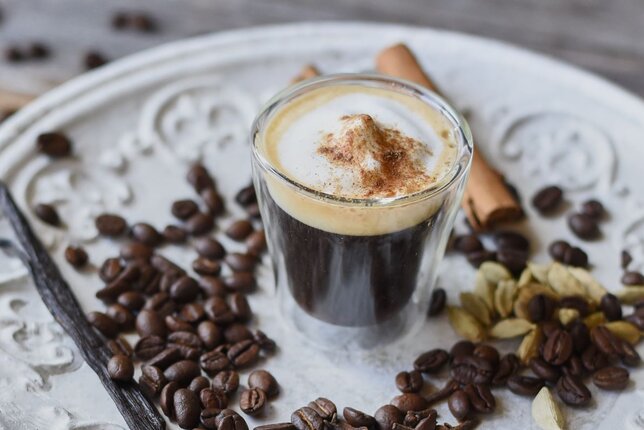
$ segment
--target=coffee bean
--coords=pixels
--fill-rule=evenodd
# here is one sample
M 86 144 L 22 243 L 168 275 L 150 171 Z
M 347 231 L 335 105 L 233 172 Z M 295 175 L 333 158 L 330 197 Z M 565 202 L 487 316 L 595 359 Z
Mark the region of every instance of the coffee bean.
M 230 253 L 226 255 L 224 260 L 229 267 L 235 272 L 252 272 L 254 269 L 257 262 L 257 258 L 252 254 Z
M 428 314 L 430 316 L 434 316 L 438 315 L 442 312 L 445 307 L 447 299 L 446 292 L 443 288 L 435 288 L 432 293 L 429 305 Z
M 449 354 L 445 350 L 439 349 L 434 349 L 421 354 L 418 356 L 414 362 L 414 369 L 424 373 L 435 373 L 441 370 L 442 367 L 448 362 L 449 358 Z
M 218 296 L 222 298 L 226 296 L 228 292 L 224 283 L 223 280 L 217 277 L 209 276 L 202 276 L 198 281 L 202 294 L 208 297 Z
M 225 210 L 225 205 L 224 201 L 221 196 L 215 189 L 208 188 L 201 191 L 200 196 L 204 203 L 208 209 L 209 213 L 213 216 L 217 216 L 222 214 Z
M 174 395 L 181 387 L 175 382 L 168 382 L 163 388 L 160 394 L 159 400 L 159 404 L 161 408 L 165 415 L 173 421 L 175 420 L 174 401 Z
M 242 293 L 250 293 L 255 289 L 256 283 L 255 277 L 252 273 L 242 272 L 236 272 L 231 275 L 224 278 L 223 281 L 226 287 L 230 290 Z
M 252 318 L 252 311 L 245 295 L 240 293 L 233 293 L 230 297 L 229 306 L 237 321 L 244 322 L 249 322 Z
M 314 410 L 309 407 L 302 407 L 293 412 L 291 416 L 291 423 L 295 426 L 297 430 L 323 430 L 325 426 L 323 420 Z
M 601 389 L 617 391 L 622 390 L 629 384 L 629 371 L 621 367 L 613 366 L 609 366 L 599 370 L 594 373 L 592 378 L 595 385 Z
M 127 265 L 116 277 L 116 278 L 103 288 L 96 293 L 96 297 L 104 301 L 113 301 L 121 294 L 130 290 L 135 282 L 141 277 L 141 271 L 137 265 Z
M 185 226 L 186 231 L 190 234 L 194 236 L 199 236 L 205 234 L 209 232 L 213 229 L 214 225 L 214 221 L 211 215 L 199 212 L 192 216 L 186 221 Z
M 234 321 L 235 317 L 233 313 L 225 300 L 221 297 L 216 296 L 208 299 L 204 304 L 204 308 L 207 315 L 210 320 L 217 324 L 228 324 Z
M 194 332 L 195 330 L 191 324 L 176 317 L 169 315 L 164 318 L 166 326 L 170 332 Z
M 421 425 L 425 429 L 428 423 L 423 423 L 423 421 L 428 420 L 433 421 L 434 426 L 436 425 L 437 411 L 434 409 L 429 408 L 421 411 L 408 411 L 405 415 L 405 417 L 403 421 L 403 425 L 413 428 L 420 428 Z M 430 429 L 434 429 L 436 427 L 430 427 Z
M 230 409 L 224 409 L 216 416 L 215 423 L 218 430 L 248 430 L 248 426 L 242 417 L 234 411 Z
M 111 304 L 106 310 L 106 314 L 116 322 L 119 326 L 120 330 L 125 331 L 129 331 L 133 329 L 135 325 L 135 316 L 129 309 L 122 305 L 118 304 Z
M 4 53 L 5 59 L 9 62 L 16 63 L 14 62 L 19 62 L 25 59 L 26 56 L 24 52 L 19 48 L 15 46 L 10 46 L 8 47 L 7 47 Z
M 572 355 L 562 368 L 563 373 L 566 374 L 580 377 L 585 376 L 586 370 L 580 357 L 576 355 Z
M 485 250 L 479 250 L 481 251 L 476 251 L 466 254 L 466 258 L 473 267 L 478 268 L 482 264 L 487 261 L 496 261 L 496 253 L 491 251 Z
M 574 309 L 579 312 L 580 317 L 586 317 L 590 312 L 590 307 L 588 302 L 586 298 L 581 296 L 568 296 L 560 299 L 558 304 L 559 308 L 565 308 Z
M 140 368 L 142 373 L 139 380 L 139 384 L 142 391 L 151 399 L 153 399 L 160 394 L 162 389 L 168 382 L 163 373 L 160 369 L 153 366 L 144 365 Z
M 638 272 L 632 271 L 628 271 L 630 272 L 625 272 L 621 279 L 621 284 L 628 286 L 639 286 L 644 285 L 644 275 Z
M 247 238 L 253 231 L 253 227 L 251 223 L 247 220 L 237 220 L 230 225 L 225 231 L 225 234 L 232 239 L 237 241 L 241 241 Z
M 549 337 L 557 331 L 563 328 L 560 322 L 556 320 L 551 320 L 549 321 L 545 321 L 540 323 L 539 325 L 546 339 Z M 542 344 L 544 343 L 543 341 Z
M 210 387 L 210 381 L 207 377 L 203 376 L 197 376 L 192 380 L 188 386 L 188 388 L 196 394 L 199 394 L 202 390 L 211 388 Z
M 421 420 L 420 420 L 414 428 L 416 430 L 435 430 L 436 428 L 436 417 L 434 416 L 432 417 L 428 417 Z
M 119 295 L 116 301 L 121 305 L 132 311 L 136 311 L 140 310 L 143 306 L 145 302 L 145 297 L 141 293 L 132 291 L 130 292 L 125 292 Z
M 148 261 L 153 253 L 153 249 L 146 245 L 142 243 L 138 242 L 130 242 L 132 243 L 127 243 L 121 246 L 120 250 L 120 254 L 121 258 L 127 261 L 132 260 L 139 260 Z
M 618 298 L 614 295 L 610 293 L 606 293 L 602 298 L 600 304 L 600 308 L 603 313 L 608 321 L 616 321 L 622 319 L 622 310 L 621 305 Z
M 581 358 L 585 369 L 590 372 L 593 372 L 609 365 L 609 361 L 608 357 L 595 346 L 591 344 L 582 354 Z
M 532 198 L 532 204 L 534 207 L 540 214 L 545 215 L 553 213 L 561 204 L 563 197 L 563 190 L 557 186 L 548 186 L 539 190 Z
M 542 294 L 538 294 L 533 296 L 528 303 L 528 313 L 530 321 L 536 323 L 549 320 L 551 319 L 556 307 L 556 302 L 549 296 Z
M 557 393 L 562 401 L 567 404 L 573 406 L 584 406 L 588 404 L 592 397 L 591 393 L 579 377 L 564 374 L 559 380 L 556 385 Z
M 226 250 L 220 242 L 215 239 L 211 238 L 200 238 L 195 241 L 195 248 L 198 254 L 202 257 L 207 258 L 213 260 L 218 260 L 223 258 L 226 254 Z
M 255 342 L 257 343 L 262 351 L 269 352 L 273 352 L 277 346 L 274 340 L 268 337 L 264 332 L 260 330 L 256 330 L 254 337 Z
M 228 351 L 227 355 L 233 365 L 238 368 L 245 367 L 254 363 L 257 359 L 259 355 L 259 346 L 252 340 L 244 340 L 232 345 Z
M 622 354 L 622 342 L 609 330 L 603 326 L 598 326 L 591 329 L 590 333 L 592 342 L 598 349 L 609 357 L 620 357 Z
M 524 251 L 520 251 L 512 249 L 499 249 L 496 254 L 496 260 L 501 264 L 505 266 L 513 275 L 518 277 L 521 273 L 526 267 L 528 258 L 528 253 Z
M 34 212 L 39 219 L 48 224 L 54 226 L 60 226 L 60 218 L 56 209 L 54 206 L 47 204 L 39 203 L 34 208 Z
M 119 332 L 119 327 L 117 323 L 111 318 L 107 315 L 101 312 L 94 311 L 87 314 L 87 319 L 90 324 L 99 332 L 106 338 L 113 338 L 117 336 Z
M 201 404 L 204 409 L 216 409 L 221 410 L 225 409 L 228 405 L 228 399 L 226 395 L 222 390 L 210 388 L 207 388 L 202 390 L 198 393 L 200 398 Z
M 173 216 L 180 220 L 186 220 L 196 214 L 199 210 L 197 203 L 192 200 L 188 199 L 178 200 L 173 203 L 171 207 L 171 212 Z
M 633 259 L 629 251 L 625 250 L 622 250 L 620 256 L 620 265 L 622 269 L 626 270 L 633 260 Z
M 587 326 L 583 322 L 579 321 L 575 321 L 568 327 L 568 331 L 573 341 L 573 348 L 574 352 L 581 354 L 591 343 L 590 338 L 590 332 Z
M 164 338 L 168 332 L 162 317 L 156 312 L 152 310 L 143 309 L 138 315 L 136 319 L 136 329 L 138 334 L 142 337 L 155 335 Z
M 41 133 L 37 138 L 37 147 L 38 151 L 52 158 L 59 158 L 69 156 L 72 150 L 72 146 L 71 142 L 64 134 L 57 132 Z
M 199 401 L 195 393 L 194 393 L 188 389 L 180 388 L 174 393 L 173 400 L 173 405 L 176 423 L 183 429 L 191 429 L 199 424 L 200 412 Z
M 437 391 L 435 391 L 430 394 L 426 396 L 426 399 L 430 405 L 441 401 L 446 399 L 454 392 L 459 389 L 461 384 L 457 381 L 451 378 L 444 386 Z
M 545 344 L 542 355 L 547 362 L 554 365 L 561 365 L 566 362 L 573 352 L 573 340 L 569 333 L 563 330 L 560 330 L 549 336 Z
M 64 254 L 65 258 L 73 267 L 78 268 L 84 267 L 87 263 L 89 258 L 87 252 L 82 247 L 78 246 L 68 246 L 65 250 Z
M 170 381 L 176 382 L 182 386 L 187 386 L 191 380 L 200 375 L 200 370 L 199 366 L 195 361 L 189 360 L 181 360 L 169 366 L 164 372 L 164 376 Z
M 555 260 L 560 262 L 564 262 L 566 253 L 571 247 L 569 243 L 563 240 L 558 240 L 551 243 L 548 248 L 549 253 L 551 257 Z
M 493 347 L 489 345 L 483 344 L 477 344 L 472 353 L 472 355 L 475 357 L 481 358 L 489 362 L 494 368 L 498 365 L 500 358 L 498 351 Z
M 214 374 L 226 369 L 230 367 L 232 361 L 222 352 L 214 350 L 201 355 L 199 359 L 199 363 L 201 367 L 206 373 L 210 374 Z
M 490 389 L 487 385 L 477 384 L 468 384 L 463 389 L 469 400 L 470 405 L 476 412 L 483 413 L 489 413 L 493 412 L 496 406 L 495 399 Z
M 276 380 L 272 374 L 265 370 L 254 370 L 249 376 L 248 380 L 248 384 L 249 388 L 258 388 L 262 390 L 269 397 L 275 397 L 279 392 L 279 386 Z
M 136 223 L 131 227 L 130 232 L 130 237 L 134 240 L 148 246 L 153 247 L 157 246 L 162 242 L 162 237 L 159 233 L 154 227 L 149 224 L 145 223 Z
M 240 205 L 244 207 L 257 202 L 256 193 L 253 184 L 251 184 L 243 188 L 238 191 L 235 197 L 235 201 Z
M 545 360 L 540 357 L 533 357 L 530 361 L 529 365 L 531 369 L 536 376 L 550 382 L 556 383 L 559 378 L 561 374 L 559 368 L 546 362 Z
M 127 228 L 127 224 L 124 218 L 120 216 L 113 214 L 106 213 L 98 216 L 95 220 L 95 225 L 99 233 L 103 236 L 112 237 L 116 237 L 120 236 L 125 232 Z
M 458 356 L 453 359 L 450 371 L 452 377 L 457 381 L 463 384 L 474 383 L 489 383 L 494 375 L 494 366 L 487 360 L 479 357 L 469 356 Z
M 201 275 L 208 276 L 218 276 L 221 270 L 221 266 L 219 262 L 205 258 L 198 258 L 192 262 L 192 269 L 197 273 Z
M 148 360 L 146 364 L 149 365 L 154 366 L 162 370 L 166 369 L 173 364 L 181 361 L 183 357 L 180 351 L 176 347 L 172 346 L 155 355 L 155 356 Z
M 599 220 L 605 216 L 605 210 L 603 204 L 597 200 L 593 199 L 586 201 L 582 203 L 580 212 L 585 215 L 595 220 Z
M 212 381 L 212 385 L 213 389 L 218 389 L 222 391 L 227 395 L 231 395 L 235 393 L 239 386 L 239 375 L 236 371 L 232 370 L 222 370 L 216 374 Z
M 164 350 L 166 346 L 165 339 L 161 337 L 157 336 L 146 336 L 140 338 L 135 345 L 134 349 L 136 357 L 141 360 L 147 360 L 151 359 Z
M 401 392 L 406 393 L 415 393 L 419 392 L 422 388 L 424 383 L 422 375 L 417 369 L 413 371 L 409 372 L 404 371 L 397 374 L 395 378 L 395 382 L 397 387 Z
M 101 52 L 94 50 L 90 50 L 85 53 L 83 59 L 83 64 L 86 70 L 91 70 L 102 66 L 108 62 L 107 58 Z
M 224 336 L 225 342 L 232 344 L 243 341 L 248 339 L 253 340 L 253 333 L 244 325 L 240 323 L 235 323 L 228 326 L 224 329 Z
M 579 238 L 589 240 L 598 238 L 600 234 L 599 228 L 597 222 L 592 218 L 588 216 L 583 214 L 578 213 L 571 215 L 568 219 L 568 225 L 572 232 Z
M 256 415 L 261 413 L 266 403 L 266 395 L 264 391 L 260 388 L 251 388 L 251 389 L 243 391 L 240 396 L 240 409 L 245 413 L 249 415 Z
M 468 356 L 473 355 L 473 353 L 475 346 L 471 341 L 466 340 L 462 340 L 455 343 L 452 347 L 449 354 L 451 355 L 452 359 L 463 356 Z
M 178 279 L 170 286 L 169 293 L 170 297 L 174 300 L 178 302 L 183 303 L 191 301 L 196 298 L 200 291 L 199 286 L 196 280 L 188 276 L 183 276 Z
M 119 337 L 115 339 L 111 339 L 106 342 L 106 345 L 112 354 L 113 355 L 124 355 L 128 357 L 132 357 L 134 352 L 129 342 L 123 337 Z
M 494 236 L 494 241 L 496 245 L 498 250 L 508 250 L 517 251 L 525 253 L 529 251 L 530 246 L 530 242 L 526 237 L 519 233 L 510 231 L 503 231 L 497 232 Z
M 210 321 L 202 321 L 197 328 L 197 333 L 199 337 L 203 343 L 206 349 L 211 350 L 221 343 L 222 338 L 222 334 L 220 328 L 216 325 Z
M 215 183 L 213 179 L 208 171 L 202 164 L 197 163 L 192 165 L 188 172 L 187 177 L 187 181 L 192 185 L 196 192 L 200 192 L 206 189 L 215 189 Z
M 453 241 L 453 248 L 457 251 L 467 255 L 474 252 L 484 250 L 483 244 L 475 234 L 468 234 L 466 235 L 456 236 Z
M 544 380 L 540 378 L 530 377 L 531 376 L 514 375 L 508 379 L 507 383 L 507 387 L 514 393 L 520 395 L 534 397 L 541 389 L 545 384 Z
M 343 416 L 347 423 L 355 428 L 364 427 L 371 429 L 375 428 L 376 423 L 375 418 L 363 412 L 353 408 L 349 407 L 345 407 L 343 410 Z
M 448 401 L 448 405 L 449 409 L 452 414 L 457 420 L 462 421 L 466 419 L 470 413 L 471 407 L 468 395 L 462 390 L 457 390 L 449 397 Z
M 290 423 L 279 423 L 263 425 L 258 426 L 254 427 L 254 430 L 296 430 L 296 428 L 293 424 L 289 422 Z
M 163 292 L 159 292 L 150 297 L 146 302 L 142 310 L 154 311 L 158 317 L 162 319 L 171 314 L 173 314 L 176 308 L 176 304 L 170 297 L 167 293 Z
M 171 225 L 167 225 L 164 229 L 162 234 L 165 241 L 169 243 L 178 244 L 184 243 L 187 239 L 187 232 L 182 228 L 177 226 Z
M 377 424 L 378 430 L 393 430 L 394 424 L 402 424 L 405 414 L 401 411 L 394 405 L 384 405 L 377 410 L 374 415 Z
M 203 344 L 200 338 L 194 333 L 187 331 L 179 331 L 168 334 L 167 343 L 169 347 L 177 348 L 181 353 L 184 358 L 192 360 L 197 360 L 201 354 Z
M 635 367 L 639 365 L 641 361 L 639 354 L 631 344 L 619 338 L 620 344 L 620 356 L 622 363 L 626 365 L 626 366 Z
M 121 381 L 125 382 L 131 380 L 134 374 L 134 366 L 131 359 L 124 355 L 117 354 L 117 355 L 112 356 L 108 362 L 107 368 L 109 376 L 112 380 Z
M 144 33 L 152 33 L 158 31 L 158 26 L 155 20 L 150 15 L 142 13 L 138 13 L 129 15 L 129 27 L 130 29 Z
M 246 239 L 245 243 L 247 247 L 248 252 L 254 255 L 258 256 L 265 251 L 267 247 L 267 243 L 264 229 L 260 229 L 251 233 Z
M 566 250 L 563 261 L 564 264 L 576 267 L 588 267 L 588 256 L 585 251 L 578 247 L 571 247 Z
M 404 393 L 397 396 L 392 399 L 391 404 L 395 406 L 403 412 L 412 411 L 419 411 L 427 408 L 428 404 L 425 398 L 420 395 L 416 393 Z
M 635 312 L 632 314 L 625 317 L 624 316 L 624 320 L 625 320 L 636 326 L 640 331 L 644 331 L 644 308 L 637 308 Z
M 502 386 L 506 385 L 508 379 L 516 373 L 521 366 L 520 362 L 518 358 L 515 354 L 509 353 L 504 356 L 500 361 L 497 370 L 492 379 L 491 384 L 494 386 Z

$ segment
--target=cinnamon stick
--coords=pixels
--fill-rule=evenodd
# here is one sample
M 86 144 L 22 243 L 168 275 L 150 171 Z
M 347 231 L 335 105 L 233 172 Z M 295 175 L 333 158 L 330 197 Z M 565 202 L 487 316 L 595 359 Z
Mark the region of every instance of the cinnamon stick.
M 491 167 L 479 151 L 474 151 L 469 179 L 465 191 L 462 206 L 470 223 L 475 230 L 484 230 L 498 223 L 515 220 L 522 216 L 522 209 L 517 201 L 508 189 L 501 174 Z M 397 44 L 381 51 L 376 59 L 376 67 L 379 72 L 392 76 L 409 80 L 439 93 L 437 87 L 423 70 L 414 55 L 405 44 Z

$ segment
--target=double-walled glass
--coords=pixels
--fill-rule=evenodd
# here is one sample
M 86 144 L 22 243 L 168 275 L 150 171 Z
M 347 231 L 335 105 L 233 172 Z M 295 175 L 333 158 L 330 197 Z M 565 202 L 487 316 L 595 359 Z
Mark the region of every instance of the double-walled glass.
M 469 127 L 461 116 L 441 98 L 432 92 L 409 82 L 382 76 L 350 74 L 322 77 L 288 88 L 270 101 L 255 120 L 251 132 L 253 179 L 257 192 L 271 256 L 281 314 L 300 331 L 319 344 L 373 346 L 390 341 L 414 330 L 414 326 L 424 319 L 435 279 L 462 195 L 470 165 L 473 148 Z M 453 166 L 443 177 L 426 189 L 409 195 L 390 198 L 350 199 L 316 191 L 288 177 L 272 164 L 266 153 L 266 128 L 275 114 L 311 91 L 332 86 L 357 86 L 390 90 L 419 99 L 440 113 L 449 125 L 458 149 Z M 361 232 L 366 219 L 373 228 Z

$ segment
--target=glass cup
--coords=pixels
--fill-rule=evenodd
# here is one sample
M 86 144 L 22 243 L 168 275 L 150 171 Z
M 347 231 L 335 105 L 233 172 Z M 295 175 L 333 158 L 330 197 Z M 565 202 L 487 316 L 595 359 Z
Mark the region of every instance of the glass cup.
M 470 165 L 473 149 L 471 133 L 465 120 L 437 94 L 410 82 L 378 75 L 346 74 L 316 78 L 288 88 L 269 101 L 255 120 L 251 130 L 253 179 L 266 232 L 269 252 L 272 262 L 280 311 L 286 320 L 318 345 L 373 347 L 387 343 L 413 331 L 424 321 L 436 276 L 462 196 Z M 386 89 L 419 99 L 437 111 L 450 126 L 457 148 L 454 164 L 442 178 L 424 190 L 400 197 L 352 199 L 316 191 L 286 176 L 266 156 L 265 131 L 274 114 L 313 90 L 339 85 Z M 350 228 L 346 231 L 328 228 L 328 221 L 340 219 Z M 364 233 L 358 229 L 367 218 L 378 228 Z

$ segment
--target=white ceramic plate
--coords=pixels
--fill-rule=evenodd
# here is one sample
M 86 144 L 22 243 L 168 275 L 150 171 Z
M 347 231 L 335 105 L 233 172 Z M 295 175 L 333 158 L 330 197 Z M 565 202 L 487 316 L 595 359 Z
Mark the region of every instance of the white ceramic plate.
M 450 100 L 468 115 L 478 147 L 527 197 L 544 184 L 561 183 L 571 208 L 590 196 L 602 199 L 612 215 L 602 226 L 605 240 L 583 245 L 595 266 L 594 274 L 610 289 L 619 288 L 618 252 L 628 247 L 640 268 L 644 260 L 644 189 L 641 185 L 641 170 L 644 160 L 644 104 L 634 96 L 590 74 L 543 57 L 496 42 L 453 33 L 399 26 L 350 23 L 327 23 L 284 26 L 235 31 L 170 44 L 115 63 L 74 80 L 41 97 L 0 128 L 0 176 L 7 181 L 86 309 L 103 309 L 93 295 L 101 285 L 94 271 L 78 273 L 63 261 L 62 249 L 71 241 L 85 244 L 95 265 L 116 252 L 118 244 L 94 240 L 93 216 L 107 209 L 125 215 L 130 221 L 147 220 L 161 228 L 172 220 L 168 207 L 173 199 L 194 195 L 183 178 L 190 161 L 201 158 L 210 168 L 227 198 L 250 180 L 247 128 L 262 102 L 285 85 L 304 63 L 314 62 L 326 73 L 372 70 L 374 54 L 383 47 L 403 40 L 410 46 Z M 125 427 L 123 420 L 75 348 L 45 310 L 25 274 L 11 262 L 0 266 L 0 429 L 108 429 Z M 320 351 L 287 330 L 274 306 L 271 273 L 264 262 L 259 272 L 261 288 L 250 300 L 258 316 L 254 322 L 280 343 L 280 352 L 261 365 L 274 373 L 284 390 L 265 416 L 267 421 L 287 420 L 291 411 L 319 395 L 333 399 L 340 407 L 352 406 L 370 413 L 397 394 L 392 379 L 398 371 L 409 368 L 416 354 L 434 347 L 449 347 L 457 338 L 443 317 L 428 321 L 421 334 L 379 351 Z M 593 390 L 594 405 L 584 410 L 565 409 L 570 429 L 619 428 L 644 429 L 644 371 L 632 372 L 633 383 L 622 395 Z M 497 412 L 484 420 L 483 428 L 536 428 L 530 417 L 530 401 L 499 390 Z M 543 219 L 527 207 L 530 222 L 515 226 L 533 237 L 537 260 L 546 261 L 545 246 L 556 237 L 578 242 L 565 228 L 565 216 Z M 74 140 L 74 159 L 51 163 L 35 153 L 34 138 L 39 132 L 62 129 Z M 451 256 L 442 264 L 440 284 L 447 289 L 454 302 L 460 289 L 472 289 L 474 272 L 460 256 Z M 29 207 L 38 202 L 54 202 L 70 227 L 63 231 L 50 228 L 33 217 Z M 169 246 L 162 251 L 187 267 L 194 255 Z M 230 215 L 219 223 L 223 227 L 242 210 L 230 203 Z M 440 419 L 454 422 L 445 406 L 439 407 Z M 499 345 L 509 351 L 517 346 L 510 342 Z M 444 382 L 444 377 L 433 382 L 434 387 Z

